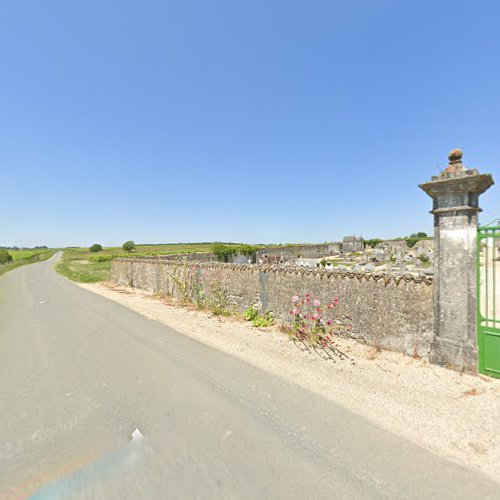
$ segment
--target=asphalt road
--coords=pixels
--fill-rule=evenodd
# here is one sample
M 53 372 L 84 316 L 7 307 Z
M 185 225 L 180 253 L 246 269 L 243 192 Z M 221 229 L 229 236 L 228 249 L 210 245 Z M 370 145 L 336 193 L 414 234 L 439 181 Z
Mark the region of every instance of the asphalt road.
M 443 499 L 500 498 L 499 486 L 477 473 L 448 462 L 380 428 L 325 399 L 198 342 L 79 287 L 52 271 L 52 261 L 23 267 L 6 274 L 0 280 L 0 498 L 100 499 L 279 498 L 396 498 Z M 131 441 L 131 434 L 137 427 L 144 436 Z

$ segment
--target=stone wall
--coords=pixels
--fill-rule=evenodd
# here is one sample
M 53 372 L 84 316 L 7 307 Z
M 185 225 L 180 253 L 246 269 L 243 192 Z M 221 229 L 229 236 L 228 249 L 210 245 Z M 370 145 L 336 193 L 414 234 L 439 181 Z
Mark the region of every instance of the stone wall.
M 257 253 L 257 263 L 260 260 L 265 263 L 271 263 L 283 261 L 285 262 L 299 257 L 306 258 L 317 258 L 334 254 L 338 254 L 342 252 L 342 243 L 335 243 L 315 244 L 294 245 L 286 246 L 272 246 L 260 249 Z
M 219 258 L 216 254 L 209 252 L 204 252 L 202 253 L 188 253 L 167 255 L 158 257 L 166 261 L 175 261 L 180 262 L 184 261 L 199 262 L 219 262 Z M 240 264 L 248 264 L 248 261 L 253 264 L 256 262 L 256 253 L 254 253 L 247 255 L 239 253 L 230 255 L 227 258 L 229 263 Z
M 115 283 L 155 292 L 161 292 L 177 297 L 202 302 L 218 300 L 222 291 L 229 307 L 242 312 L 250 306 L 257 306 L 261 312 L 272 311 L 276 318 L 283 322 L 290 322 L 291 297 L 296 294 L 302 296 L 308 293 L 326 303 L 337 297 L 340 302 L 337 310 L 339 315 L 349 317 L 353 327 L 350 335 L 371 345 L 411 355 L 417 355 L 427 358 L 433 337 L 433 278 L 416 278 L 412 276 L 370 275 L 341 271 L 328 271 L 211 263 L 175 262 L 155 257 L 138 259 L 114 259 L 112 269 L 112 279 Z

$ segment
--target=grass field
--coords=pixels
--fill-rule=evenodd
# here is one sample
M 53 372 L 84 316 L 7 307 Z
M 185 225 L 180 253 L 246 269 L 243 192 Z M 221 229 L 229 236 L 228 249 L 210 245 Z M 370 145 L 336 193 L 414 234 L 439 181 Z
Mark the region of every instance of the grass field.
M 0 276 L 20 266 L 34 263 L 43 261 L 48 259 L 58 250 L 54 249 L 31 249 L 26 250 L 7 250 L 13 259 L 10 263 L 0 265 Z
M 74 281 L 86 283 L 90 283 L 108 280 L 113 258 L 122 257 L 149 256 L 183 254 L 186 253 L 197 253 L 210 252 L 213 243 L 193 243 L 191 244 L 169 244 L 147 245 L 136 245 L 136 250 L 129 253 L 123 251 L 121 247 L 113 247 L 105 248 L 100 252 L 91 252 L 86 248 L 69 248 L 65 249 L 61 260 L 56 264 L 55 269 L 61 274 Z
M 42 257 L 47 254 L 53 255 L 56 250 L 52 249 L 24 249 L 20 250 L 7 250 L 12 257 L 14 261 L 26 259 L 36 258 L 37 256 L 41 256 L 42 260 L 46 260 Z
M 85 283 L 90 283 L 102 281 L 107 281 L 112 264 L 111 260 L 103 262 L 91 262 L 81 256 L 82 252 L 72 252 L 64 251 L 62 258 L 54 267 L 56 271 L 74 281 Z

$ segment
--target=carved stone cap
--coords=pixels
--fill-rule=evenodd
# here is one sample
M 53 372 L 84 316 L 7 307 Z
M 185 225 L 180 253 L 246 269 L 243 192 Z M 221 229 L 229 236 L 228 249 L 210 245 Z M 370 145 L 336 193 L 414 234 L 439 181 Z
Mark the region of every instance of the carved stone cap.
M 463 154 L 461 149 L 454 149 L 448 154 L 449 163 L 447 167 L 437 176 L 433 177 L 432 180 L 446 178 L 477 174 L 477 170 L 473 169 L 467 169 L 462 162 L 462 158 Z
M 475 173 L 470 175 L 445 178 L 441 178 L 419 185 L 420 188 L 433 198 L 445 195 L 470 193 L 477 194 L 481 194 L 487 190 L 490 186 L 494 184 L 493 177 L 489 174 L 481 174 Z
M 467 169 L 462 162 L 462 151 L 459 149 L 454 149 L 448 154 L 449 164 L 438 176 L 433 176 L 430 182 L 419 185 L 427 194 L 433 198 L 444 195 L 469 193 L 480 194 L 487 190 L 494 182 L 491 174 L 481 174 L 475 169 Z

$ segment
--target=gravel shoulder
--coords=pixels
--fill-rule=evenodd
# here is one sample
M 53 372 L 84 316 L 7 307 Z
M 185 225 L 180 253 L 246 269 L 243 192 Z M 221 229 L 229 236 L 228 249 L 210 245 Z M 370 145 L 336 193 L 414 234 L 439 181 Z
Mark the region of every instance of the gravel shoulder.
M 347 361 L 332 362 L 321 359 L 315 354 L 301 351 L 276 327 L 259 329 L 238 318 L 219 318 L 205 311 L 178 305 L 167 299 L 161 299 L 150 293 L 103 283 L 99 284 L 78 284 L 83 288 L 116 302 L 151 319 L 165 324 L 188 336 L 325 397 L 432 452 L 457 463 L 480 471 L 497 482 L 500 475 L 500 380 L 459 373 L 396 353 L 378 350 L 348 339 L 338 339 L 338 347 L 355 360 L 354 364 Z

